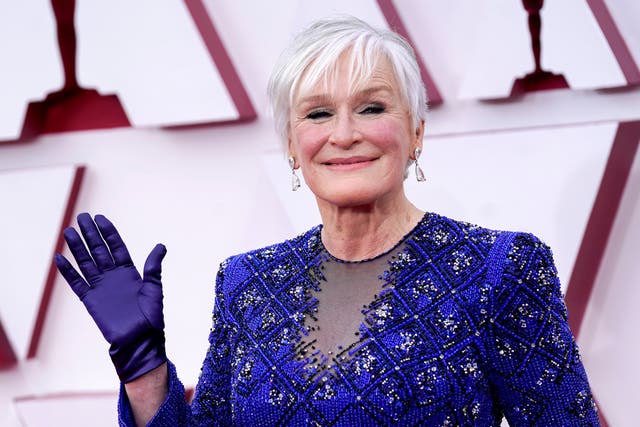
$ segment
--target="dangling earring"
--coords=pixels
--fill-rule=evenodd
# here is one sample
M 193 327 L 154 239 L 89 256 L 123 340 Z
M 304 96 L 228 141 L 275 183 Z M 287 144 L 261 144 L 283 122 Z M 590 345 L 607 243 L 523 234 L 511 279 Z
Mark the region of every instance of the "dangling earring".
M 291 169 L 292 174 L 292 178 L 291 185 L 292 191 L 296 191 L 300 186 L 300 180 L 298 176 L 296 175 L 295 166 L 295 159 L 291 156 L 289 156 L 288 159 L 289 165 Z
M 415 164 L 415 171 L 416 179 L 418 182 L 422 182 L 426 181 L 426 179 L 423 171 L 419 165 L 418 160 L 419 157 L 421 153 L 421 148 L 417 146 L 414 150 Z

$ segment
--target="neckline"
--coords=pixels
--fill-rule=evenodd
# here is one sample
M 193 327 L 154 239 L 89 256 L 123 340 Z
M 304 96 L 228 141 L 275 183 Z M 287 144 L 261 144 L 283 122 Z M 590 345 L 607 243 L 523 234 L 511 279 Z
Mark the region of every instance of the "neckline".
M 402 237 L 389 249 L 371 257 L 360 260 L 345 260 L 335 256 L 325 247 L 321 234 L 323 228 L 323 224 L 320 224 L 317 229 L 318 238 L 322 251 L 327 255 L 330 260 L 344 264 L 360 264 L 374 261 L 389 254 L 395 250 L 410 238 L 421 225 L 425 222 L 430 214 L 429 212 L 425 212 L 418 222 Z

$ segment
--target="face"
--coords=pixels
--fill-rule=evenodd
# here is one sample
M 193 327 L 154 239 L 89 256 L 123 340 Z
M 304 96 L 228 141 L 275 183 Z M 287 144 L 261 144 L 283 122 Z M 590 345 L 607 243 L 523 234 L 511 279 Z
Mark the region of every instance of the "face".
M 291 110 L 289 136 L 289 153 L 294 157 L 304 176 L 306 182 L 320 203 L 327 203 L 340 207 L 348 207 L 369 205 L 393 199 L 402 194 L 405 171 L 414 149 L 422 146 L 423 122 L 417 129 L 413 128 L 409 111 L 402 98 L 389 61 L 383 58 L 370 78 L 354 89 L 349 86 L 349 68 L 343 54 L 338 63 L 336 83 L 327 88 L 321 78 L 318 85 L 307 93 L 295 94 Z

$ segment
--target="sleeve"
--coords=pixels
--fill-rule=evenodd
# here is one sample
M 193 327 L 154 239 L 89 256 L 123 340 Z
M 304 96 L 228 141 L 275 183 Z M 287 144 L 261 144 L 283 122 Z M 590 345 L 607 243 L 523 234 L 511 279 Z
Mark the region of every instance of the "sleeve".
M 492 263 L 502 265 L 495 278 L 490 295 L 488 325 L 485 337 L 485 347 L 490 379 L 495 395 L 510 426 L 599 426 L 597 411 L 575 340 L 569 327 L 567 313 L 556 270 L 550 249 L 534 236 L 529 234 L 505 233 L 501 258 Z
M 168 361 L 168 393 L 167 397 L 147 426 L 153 427 L 178 426 L 224 426 L 231 425 L 230 386 L 230 376 L 231 372 L 230 359 L 232 344 L 232 330 L 227 321 L 227 313 L 224 296 L 226 292 L 224 284 L 230 259 L 226 259 L 221 265 L 216 277 L 215 297 L 212 320 L 212 326 L 209 336 L 209 346 L 203 364 L 191 406 L 185 400 L 185 390 L 177 375 L 175 366 Z M 120 426 L 135 426 L 132 411 L 123 385 L 121 385 L 118 407 Z
M 228 306 L 225 299 L 228 292 L 225 285 L 231 259 L 227 259 L 221 265 L 216 278 L 216 290 L 212 321 L 212 326 L 209 337 L 209 345 L 198 382 L 196 386 L 192 407 L 193 423 L 198 426 L 227 426 L 232 424 L 231 398 L 231 357 L 234 345 L 233 344 L 236 330 L 229 318 Z

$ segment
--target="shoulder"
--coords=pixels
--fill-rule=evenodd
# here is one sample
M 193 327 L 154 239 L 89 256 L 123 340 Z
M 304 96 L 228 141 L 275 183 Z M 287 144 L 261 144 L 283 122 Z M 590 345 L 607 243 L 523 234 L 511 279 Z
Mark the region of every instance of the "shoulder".
M 430 254 L 430 258 L 434 260 L 441 260 L 446 264 L 456 264 L 455 259 L 466 260 L 462 264 L 478 267 L 489 259 L 497 247 L 510 232 L 486 228 L 473 223 L 450 218 L 445 216 L 433 213 L 427 213 L 415 231 L 413 239 L 424 251 Z
M 455 241 L 469 240 L 475 244 L 485 244 L 490 246 L 499 241 L 501 244 L 508 243 L 511 250 L 517 252 L 520 248 L 530 249 L 534 248 L 550 252 L 550 248 L 539 238 L 535 235 L 527 232 L 492 229 L 469 222 L 450 218 L 445 216 L 434 213 L 427 213 L 422 221 L 422 225 L 427 234 L 428 238 L 435 243 L 455 243 Z
M 516 276 L 532 275 L 531 270 L 544 267 L 545 272 L 555 272 L 551 250 L 541 239 L 531 233 L 516 231 L 498 230 L 480 226 L 469 222 L 453 219 L 439 214 L 429 213 L 424 218 L 416 232 L 415 238 L 423 249 L 427 250 L 448 265 L 487 265 L 490 274 L 498 280 L 505 274 Z
M 561 287 L 551 248 L 537 236 L 528 232 L 489 229 L 462 221 L 458 221 L 439 216 L 439 221 L 455 229 L 463 238 L 446 250 L 452 255 L 443 258 L 447 266 L 454 268 L 461 265 L 485 266 L 484 282 L 494 295 L 503 296 L 510 295 L 514 292 L 525 292 L 542 302 L 548 303 L 549 301 L 562 298 Z
M 294 237 L 284 241 L 230 256 L 221 263 L 218 273 L 218 281 L 232 284 L 244 282 L 253 277 L 259 276 L 263 278 L 269 274 L 281 274 L 284 268 L 298 268 L 311 262 L 321 248 L 320 231 L 320 226 L 316 226 L 311 229 Z
M 500 289 L 509 292 L 513 289 L 530 292 L 545 301 L 551 298 L 561 298 L 561 287 L 551 248 L 536 236 L 530 233 L 510 233 L 503 258 L 503 265 L 500 280 Z

